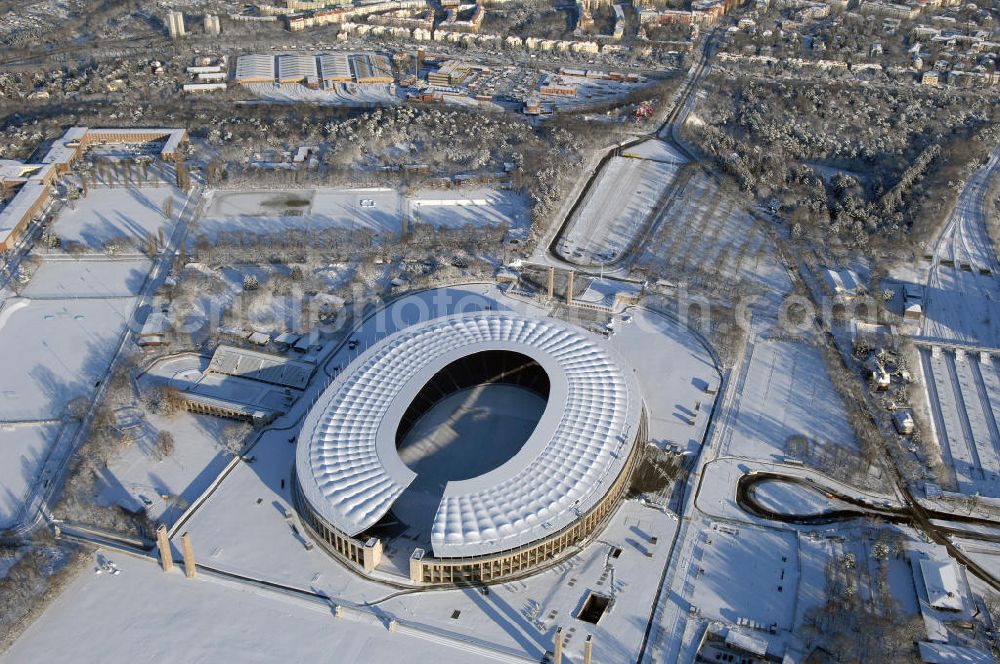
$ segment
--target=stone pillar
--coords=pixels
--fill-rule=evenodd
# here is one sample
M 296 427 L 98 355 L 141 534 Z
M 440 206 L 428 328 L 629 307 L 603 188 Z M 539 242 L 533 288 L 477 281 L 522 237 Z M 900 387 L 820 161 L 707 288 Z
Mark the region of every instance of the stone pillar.
M 380 539 L 375 537 L 370 537 L 363 546 L 363 568 L 366 572 L 370 572 L 374 570 L 380 562 L 383 551 L 382 545 Z
M 185 577 L 192 578 L 196 575 L 196 564 L 191 541 L 190 535 L 186 531 L 182 536 L 182 545 Z
M 982 351 L 984 352 L 980 352 L 980 363 L 986 365 L 991 364 L 991 356 L 989 352 Z
M 173 562 L 169 539 L 165 525 L 161 525 L 157 528 L 156 535 L 156 539 L 162 567 L 166 573 L 173 569 Z
M 584 645 L 584 649 L 583 660 L 584 664 L 592 664 L 592 635 L 588 635 L 585 641 Z
M 426 552 L 421 548 L 415 548 L 411 555 L 409 562 L 409 571 L 410 581 L 414 583 L 422 583 L 423 579 L 422 570 L 422 559 Z
M 566 300 L 567 304 L 573 304 L 573 294 L 574 280 L 575 272 L 571 269 L 568 274 L 568 278 L 566 292 Z
M 550 265 L 548 276 L 548 300 L 552 300 L 554 296 L 554 286 L 555 268 Z
M 563 632 L 562 627 L 558 627 L 555 633 L 555 638 L 553 660 L 553 664 L 562 664 L 563 636 Z

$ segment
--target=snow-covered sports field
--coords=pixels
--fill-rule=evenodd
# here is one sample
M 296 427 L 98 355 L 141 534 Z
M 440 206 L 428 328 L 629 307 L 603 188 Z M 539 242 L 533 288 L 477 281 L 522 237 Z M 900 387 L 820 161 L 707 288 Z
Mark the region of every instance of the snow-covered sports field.
M 680 164 L 625 157 L 613 157 L 601 172 L 570 220 L 556 246 L 559 253 L 568 260 L 586 264 L 611 263 L 622 257 L 641 236 L 648 226 L 654 213 L 680 170 Z

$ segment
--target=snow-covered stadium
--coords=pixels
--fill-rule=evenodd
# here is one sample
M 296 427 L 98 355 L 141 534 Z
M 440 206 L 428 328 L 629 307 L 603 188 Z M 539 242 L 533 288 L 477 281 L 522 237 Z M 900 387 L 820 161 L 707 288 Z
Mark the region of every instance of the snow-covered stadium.
M 374 345 L 352 362 L 319 398 L 302 426 L 296 454 L 296 505 L 314 535 L 339 559 L 365 572 L 406 577 L 413 585 L 488 582 L 529 573 L 575 551 L 579 544 L 597 534 L 622 500 L 646 439 L 646 416 L 634 371 L 599 337 L 554 318 L 530 317 L 510 312 L 482 311 L 441 317 L 403 329 Z

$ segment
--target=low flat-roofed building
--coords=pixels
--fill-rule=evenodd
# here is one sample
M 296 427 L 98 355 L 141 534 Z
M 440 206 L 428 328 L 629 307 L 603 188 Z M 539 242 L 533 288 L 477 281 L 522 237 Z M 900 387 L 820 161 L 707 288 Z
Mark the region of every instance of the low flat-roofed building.
M 386 56 L 378 54 L 355 54 L 349 57 L 355 82 L 362 84 L 390 84 L 394 82 L 391 63 Z
M 726 636 L 725 641 L 727 646 L 761 657 L 766 657 L 768 649 L 768 640 L 761 635 L 756 635 L 730 628 Z
M 188 138 L 186 129 L 166 128 L 153 128 L 137 127 L 135 128 L 109 128 L 87 129 L 82 141 L 84 147 L 97 144 L 141 144 L 163 140 L 164 144 L 160 151 L 160 156 L 165 160 L 173 160 L 181 144 L 187 142 Z
M 183 91 L 189 93 L 223 91 L 228 87 L 226 83 L 222 82 L 223 83 L 195 83 L 185 84 L 181 87 Z
M 277 58 L 278 81 L 281 83 L 287 83 L 304 82 L 311 77 L 318 79 L 317 61 L 315 56 L 311 54 L 281 54 Z
M 237 59 L 235 79 L 240 84 L 271 82 L 275 81 L 275 61 L 274 56 L 267 54 L 243 54 Z
M 319 55 L 320 72 L 322 80 L 329 82 L 353 82 L 353 76 L 352 71 L 347 53 L 330 53 Z
M 42 182 L 27 182 L 0 211 L 0 252 L 10 251 L 22 236 L 34 216 L 41 212 L 48 200 L 50 186 Z
M 951 561 L 925 559 L 920 561 L 920 566 L 924 584 L 930 605 L 935 608 L 944 610 L 959 611 L 963 610 L 963 604 L 957 569 Z
M 42 160 L 42 164 L 53 164 L 58 171 L 63 173 L 68 171 L 71 164 L 79 157 L 82 152 L 83 140 L 89 130 L 85 127 L 72 127 L 60 138 L 55 141 Z

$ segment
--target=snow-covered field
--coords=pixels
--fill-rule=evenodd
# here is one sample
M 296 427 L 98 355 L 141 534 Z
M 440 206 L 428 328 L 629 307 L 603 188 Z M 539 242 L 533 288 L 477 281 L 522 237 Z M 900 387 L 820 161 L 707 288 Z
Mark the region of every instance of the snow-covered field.
M 718 290 L 725 297 L 731 294 L 730 284 L 742 282 L 752 287 L 752 294 L 772 299 L 777 307 L 781 295 L 791 288 L 790 279 L 777 258 L 772 241 L 762 229 L 758 228 L 742 203 L 720 191 L 718 185 L 701 172 L 693 174 L 680 190 L 675 200 L 664 213 L 651 240 L 643 249 L 639 262 L 673 280 Z
M 706 618 L 736 623 L 739 618 L 746 618 L 765 626 L 775 625 L 778 630 L 791 630 L 794 623 L 796 598 L 799 575 L 797 538 L 795 532 L 775 531 L 742 524 L 736 527 L 714 524 L 697 535 L 693 555 L 695 563 L 690 567 L 685 596 L 697 606 Z
M 530 218 L 527 201 L 518 193 L 485 188 L 462 188 L 460 189 L 422 189 L 416 191 L 406 199 L 409 209 L 409 216 L 416 223 L 428 223 L 438 227 L 458 227 L 470 224 L 476 226 L 505 224 L 513 230 L 519 230 L 525 233 L 530 225 Z
M 4 424 L 0 425 L 0 528 L 8 526 L 14 519 L 28 489 L 36 480 L 42 462 L 48 449 L 55 441 L 61 428 L 60 424 L 54 422 L 42 423 Z
M 152 264 L 150 260 L 140 257 L 94 260 L 90 258 L 78 258 L 66 256 L 48 256 L 32 276 L 31 280 L 23 292 L 23 296 L 31 299 L 116 298 L 128 298 L 136 295 L 144 284 Z
M 744 374 L 736 385 L 738 398 L 734 405 L 734 424 L 723 444 L 723 452 L 731 455 L 779 462 L 787 454 L 785 443 L 791 435 L 805 436 L 822 446 L 831 444 L 845 446 L 853 450 L 857 448 L 843 405 L 828 375 L 821 355 L 815 347 L 800 343 L 779 341 L 757 341 L 754 345 Z
M 451 664 L 495 661 L 460 649 L 451 651 L 434 642 L 399 633 L 390 633 L 375 619 L 335 619 L 332 606 L 264 592 L 206 576 L 188 580 L 179 572 L 164 574 L 153 561 L 99 551 L 97 560 L 113 560 L 121 570 L 120 575 L 81 573 L 51 607 L 0 658 L 7 662 L 46 662 L 50 664 L 83 662 L 128 663 L 139 661 L 162 662 L 178 659 L 189 662 L 231 662 L 258 663 L 281 661 L 383 661 L 432 661 Z
M 610 343 L 636 371 L 647 410 L 650 440 L 661 446 L 673 445 L 694 453 L 702 443 L 721 378 L 711 356 L 700 342 L 688 329 L 665 317 L 642 309 L 631 309 L 632 323 L 616 322 L 616 333 L 609 339 Z
M 993 358 L 984 363 L 977 354 L 942 351 L 935 356 L 929 348 L 921 350 L 921 362 L 932 418 L 932 422 L 944 463 L 951 469 L 959 491 L 968 494 L 978 493 L 990 497 L 1000 497 L 1000 436 L 997 425 L 1000 414 L 1000 369 Z
M 65 416 L 68 404 L 77 397 L 91 399 L 107 372 L 153 263 L 143 256 L 115 257 L 51 253 L 42 255 L 42 261 L 23 290 L 22 297 L 12 297 L 0 302 L 0 354 L 4 369 L 0 374 L 0 420 L 5 440 L 0 446 L 0 465 L 3 469 L 0 517 L 10 517 L 37 476 L 38 468 L 57 438 L 50 428 Z M 105 241 L 125 235 L 139 241 L 166 226 L 159 207 L 168 196 L 175 196 L 175 219 L 185 201 L 174 187 L 142 189 L 93 189 L 88 197 L 77 202 L 76 209 L 63 208 L 53 227 L 62 240 L 83 243 L 91 250 L 99 250 Z M 31 427 L 7 423 L 36 421 Z
M 624 151 L 624 156 L 633 156 L 637 158 L 663 162 L 680 164 L 687 163 L 688 159 L 670 143 L 654 139 L 651 139 L 632 147 Z
M 341 593 L 330 593 L 331 602 L 345 605 L 342 619 L 335 617 L 329 601 L 222 579 L 204 571 L 188 580 L 178 571 L 163 573 L 153 558 L 135 558 L 100 550 L 94 563 L 110 559 L 122 570 L 117 576 L 83 571 L 0 660 L 14 662 L 104 662 L 165 661 L 183 654 L 184 661 L 274 662 L 294 654 L 294 661 L 438 662 L 442 664 L 474 664 L 491 661 L 511 661 L 512 654 L 534 662 L 552 648 L 555 627 L 563 626 L 565 661 L 581 661 L 585 637 L 594 636 L 594 662 L 635 661 L 657 587 L 649 582 L 665 564 L 674 523 L 663 514 L 629 501 L 621 509 L 606 532 L 606 542 L 594 542 L 574 559 L 530 578 L 491 587 L 489 595 L 470 588 L 389 597 L 397 593 L 385 586 L 370 595 L 379 605 L 359 608 Z M 324 590 L 326 577 L 340 580 L 332 585 L 350 591 L 361 581 L 329 557 L 314 551 L 326 571 L 320 577 L 312 566 L 299 570 L 306 592 Z M 574 618 L 590 591 L 614 597 L 614 605 L 595 625 Z M 200 564 L 214 565 L 211 551 L 197 533 L 191 535 Z M 300 560 L 274 560 L 282 567 L 294 567 Z M 618 558 L 608 558 L 611 543 L 621 548 Z M 398 622 L 394 632 L 386 628 L 390 618 Z M 267 502 L 259 510 L 275 511 Z M 307 581 L 315 574 L 318 584 Z
M 91 396 L 96 388 L 96 382 L 103 377 L 114 354 L 134 305 L 133 298 L 111 299 L 26 300 L 8 299 L 0 313 L 0 345 L 4 369 L 0 374 L 0 421 L 57 419 L 61 417 L 68 402 L 79 396 Z
M 1000 145 L 993 152 L 988 162 L 969 177 L 955 204 L 947 225 L 935 250 L 926 292 L 926 306 L 922 334 L 933 339 L 960 341 L 971 345 L 993 348 L 1000 346 L 1000 314 L 995 303 L 1000 297 L 996 276 L 1000 267 L 987 231 L 987 210 L 989 203 L 984 200 L 988 184 L 1000 169 Z
M 588 264 L 608 263 L 620 259 L 640 237 L 651 221 L 651 217 L 679 172 L 680 164 L 614 156 L 605 166 L 568 224 L 557 244 L 557 251 L 568 260 Z
M 156 236 L 161 229 L 168 234 L 186 203 L 189 196 L 172 186 L 135 188 L 92 188 L 87 196 L 76 201 L 73 208 L 66 206 L 52 226 L 54 231 L 64 242 L 80 242 L 91 250 L 100 251 L 107 241 L 124 237 L 143 245 L 149 236 Z M 173 198 L 171 220 L 164 218 L 164 204 L 168 197 Z
M 440 227 L 457 227 L 469 224 L 484 226 L 506 224 L 512 227 L 525 228 L 530 224 L 526 201 L 519 194 L 487 188 L 466 188 L 447 190 L 425 189 L 405 198 L 392 188 L 343 190 L 321 188 L 283 191 L 218 191 L 210 193 L 211 202 L 205 215 L 194 229 L 192 235 L 206 234 L 211 240 L 223 232 L 241 231 L 265 234 L 281 232 L 288 229 L 317 230 L 330 228 L 365 229 L 381 234 L 399 234 L 404 214 L 415 223 L 430 223 Z
M 843 503 L 827 498 L 821 493 L 811 487 L 791 482 L 773 480 L 759 483 L 753 489 L 753 497 L 761 507 L 780 513 L 809 515 L 822 513 L 835 509 L 843 507 Z

